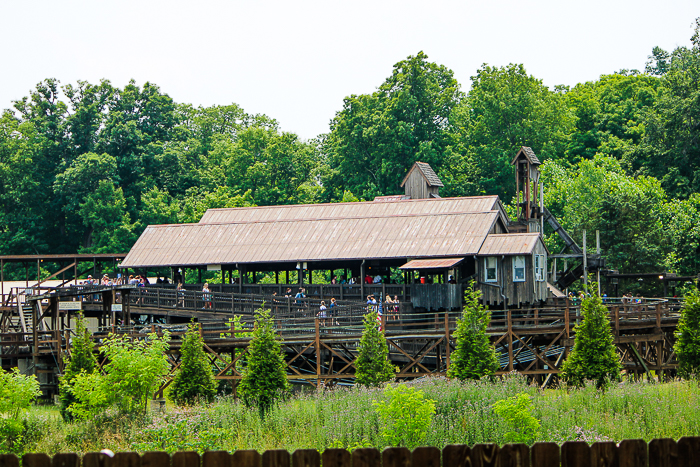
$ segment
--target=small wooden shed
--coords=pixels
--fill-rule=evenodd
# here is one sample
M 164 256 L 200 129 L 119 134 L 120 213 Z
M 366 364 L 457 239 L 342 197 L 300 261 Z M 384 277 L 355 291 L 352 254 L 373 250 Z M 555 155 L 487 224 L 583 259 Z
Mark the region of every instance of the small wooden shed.
M 548 252 L 539 233 L 512 233 L 510 234 L 491 234 L 487 236 L 479 251 L 477 265 L 477 275 L 484 302 L 491 305 L 503 305 L 504 297 L 507 297 L 507 306 L 533 305 L 545 301 L 548 297 L 548 291 L 546 279 L 546 269 Z
M 439 193 L 439 188 L 444 186 L 440 179 L 428 163 L 416 162 L 411 168 L 403 180 L 400 186 L 405 189 L 405 196 L 411 199 L 417 199 L 440 198 Z

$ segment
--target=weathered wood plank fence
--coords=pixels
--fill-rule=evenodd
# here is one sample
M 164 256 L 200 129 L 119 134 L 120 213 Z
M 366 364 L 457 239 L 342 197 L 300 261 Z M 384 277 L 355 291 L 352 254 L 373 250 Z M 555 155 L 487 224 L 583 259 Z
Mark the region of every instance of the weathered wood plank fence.
M 561 467 L 687 467 L 700 465 L 700 437 L 684 437 L 677 441 L 670 439 L 657 439 L 647 443 L 642 440 L 625 440 L 618 444 L 611 442 L 597 442 L 591 445 L 581 441 L 563 443 L 560 447 L 557 443 L 515 444 L 500 446 L 494 444 L 458 445 L 448 445 L 441 451 L 434 447 L 421 447 L 411 451 L 405 448 L 388 448 L 383 451 L 369 448 L 357 449 L 351 452 L 343 449 L 328 449 L 320 453 L 315 450 L 298 450 L 291 453 L 285 450 L 270 450 L 261 454 L 253 450 L 241 450 L 231 454 L 225 451 L 209 451 L 200 456 L 195 452 L 178 452 L 171 455 L 163 452 L 149 452 L 142 455 L 132 452 L 117 453 L 112 457 L 102 453 L 88 453 L 81 457 L 75 453 L 57 454 L 52 457 L 45 454 L 26 454 L 21 457 L 22 467 L 321 467 Z M 20 458 L 12 454 L 0 455 L 0 467 L 20 467 Z

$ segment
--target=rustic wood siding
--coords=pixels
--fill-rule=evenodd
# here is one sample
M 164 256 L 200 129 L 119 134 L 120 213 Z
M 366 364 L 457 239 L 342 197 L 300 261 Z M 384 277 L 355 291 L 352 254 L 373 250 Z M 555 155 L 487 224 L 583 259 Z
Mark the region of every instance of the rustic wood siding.
M 509 306 L 520 306 L 533 305 L 546 300 L 548 293 L 546 281 L 536 281 L 535 272 L 534 255 L 539 254 L 544 255 L 544 261 L 543 265 L 546 271 L 547 258 L 545 249 L 540 241 L 530 255 L 525 255 L 525 282 L 513 282 L 513 266 L 514 256 L 497 257 L 498 261 L 498 282 L 488 283 L 502 287 L 503 293 L 507 298 Z M 478 263 L 479 281 L 483 299 L 488 305 L 503 307 L 501 289 L 485 284 L 484 257 L 480 257 Z
M 425 199 L 429 197 L 428 185 L 419 170 L 413 170 L 410 174 L 404 186 L 405 190 L 405 194 L 411 197 L 411 199 Z
M 411 301 L 414 308 L 423 307 L 423 308 L 437 310 L 441 308 L 448 309 L 460 309 L 462 302 L 462 287 L 458 284 L 413 284 L 411 288 Z

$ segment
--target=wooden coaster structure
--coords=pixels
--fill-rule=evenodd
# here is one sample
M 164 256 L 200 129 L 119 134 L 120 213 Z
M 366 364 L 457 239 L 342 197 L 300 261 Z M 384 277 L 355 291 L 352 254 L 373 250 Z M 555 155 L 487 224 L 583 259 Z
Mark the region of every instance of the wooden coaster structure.
M 295 299 L 245 294 L 213 293 L 211 309 L 202 309 L 203 299 L 198 291 L 181 294 L 172 289 L 117 287 L 69 287 L 29 296 L 23 309 L 30 307 L 31 328 L 22 330 L 17 324 L 18 316 L 3 315 L 0 321 L 0 357 L 6 367 L 16 366 L 23 360 L 30 371 L 45 375 L 44 388 L 49 394 L 56 391 L 57 376 L 63 372 L 66 352 L 70 354 L 71 324 L 79 310 L 87 317 L 95 318 L 98 325 L 93 337 L 97 347 L 110 332 L 127 334 L 141 340 L 149 332 L 171 331 L 170 359 L 172 376 L 180 364 L 179 350 L 186 323 L 193 318 L 200 322 L 207 353 L 219 380 L 230 380 L 234 388 L 241 378 L 240 367 L 250 340 L 255 308 L 264 307 L 272 311 L 283 344 L 288 377 L 292 382 L 310 384 L 318 387 L 352 383 L 364 316 L 369 308 L 362 302 L 340 302 L 330 317 L 317 317 L 320 300 L 316 298 Z M 494 310 L 488 332 L 500 358 L 499 375 L 517 371 L 543 386 L 555 382 L 562 363 L 574 344 L 575 326 L 580 320 L 580 308 L 566 299 L 551 302 L 541 308 Z M 612 327 L 624 370 L 634 377 L 656 374 L 659 380 L 672 376 L 677 368 L 673 346 L 680 305 L 661 299 L 632 304 L 606 299 Z M 455 347 L 454 333 L 460 312 L 417 313 L 404 306 L 383 311 L 380 324 L 385 333 L 392 363 L 398 367 L 397 378 L 401 380 L 444 375 Z M 239 316 L 241 328 L 237 329 L 232 322 L 234 316 Z M 156 395 L 162 395 L 169 379 Z

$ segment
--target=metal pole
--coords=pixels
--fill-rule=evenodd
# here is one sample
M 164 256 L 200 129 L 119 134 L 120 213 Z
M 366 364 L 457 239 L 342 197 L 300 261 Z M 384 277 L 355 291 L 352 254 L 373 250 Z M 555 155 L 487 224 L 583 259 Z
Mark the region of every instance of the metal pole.
M 584 288 L 587 293 L 587 283 L 588 285 L 587 278 L 588 272 L 587 257 L 586 236 L 586 230 L 583 230 L 583 259 L 584 281 Z
M 600 242 L 600 237 L 599 230 L 596 230 L 596 253 L 599 257 L 601 253 Z M 598 296 L 602 295 L 601 294 L 600 277 L 600 258 L 599 261 L 597 271 Z

